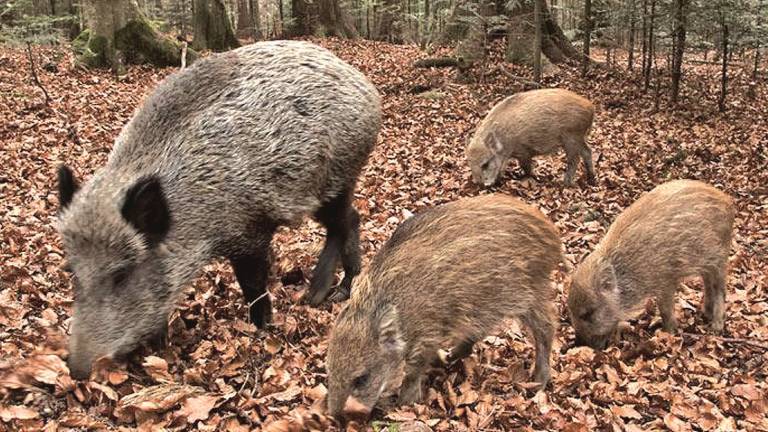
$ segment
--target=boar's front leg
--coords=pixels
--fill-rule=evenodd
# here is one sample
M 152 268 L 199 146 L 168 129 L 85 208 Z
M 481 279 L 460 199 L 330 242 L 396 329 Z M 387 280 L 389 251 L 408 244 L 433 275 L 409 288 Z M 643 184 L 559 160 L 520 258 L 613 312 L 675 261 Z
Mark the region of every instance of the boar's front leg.
M 348 298 L 352 280 L 360 271 L 359 238 L 359 215 L 351 205 L 351 192 L 344 192 L 336 198 L 323 205 L 317 212 L 315 216 L 327 229 L 326 243 L 321 253 L 311 281 L 309 295 L 309 304 L 316 306 L 326 299 L 331 291 L 333 279 L 338 262 L 340 257 L 344 266 L 345 276 L 339 287 L 339 293 L 334 300 L 342 300 Z
M 269 248 L 266 247 L 256 253 L 231 257 L 230 260 L 233 266 L 236 278 L 243 292 L 246 302 L 249 306 L 249 312 L 251 321 L 259 328 L 263 328 L 271 321 L 272 311 L 272 306 L 270 297 L 266 289 L 270 265 L 269 260 Z
M 398 405 L 410 405 L 421 402 L 423 398 L 422 383 L 426 370 L 427 363 L 420 355 L 418 358 L 406 364 L 405 376 L 401 385 L 398 400 Z
M 674 310 L 675 310 L 675 289 L 672 287 L 664 287 L 668 288 L 658 296 L 657 301 L 658 308 L 661 316 L 663 329 L 667 332 L 673 334 L 677 333 L 677 323 Z
M 596 177 L 593 164 L 592 157 L 592 151 L 585 145 L 580 151 L 580 155 L 582 159 L 583 165 L 587 175 L 588 184 L 592 185 L 596 185 Z

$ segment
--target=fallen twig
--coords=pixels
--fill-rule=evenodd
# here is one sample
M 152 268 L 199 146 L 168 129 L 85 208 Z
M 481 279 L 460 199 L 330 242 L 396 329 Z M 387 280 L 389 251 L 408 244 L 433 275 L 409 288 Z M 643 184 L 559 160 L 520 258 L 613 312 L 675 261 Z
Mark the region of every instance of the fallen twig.
M 51 99 L 48 93 L 45 88 L 40 81 L 35 68 L 33 54 L 30 42 L 27 42 L 27 49 L 31 72 L 35 83 L 43 91 L 45 98 L 45 102 L 46 106 L 50 106 Z
M 723 343 L 748 345 L 768 351 L 768 344 L 753 340 L 742 338 L 732 338 L 712 335 L 688 333 L 686 332 L 681 335 L 691 337 L 695 339 L 709 339 L 721 342 Z

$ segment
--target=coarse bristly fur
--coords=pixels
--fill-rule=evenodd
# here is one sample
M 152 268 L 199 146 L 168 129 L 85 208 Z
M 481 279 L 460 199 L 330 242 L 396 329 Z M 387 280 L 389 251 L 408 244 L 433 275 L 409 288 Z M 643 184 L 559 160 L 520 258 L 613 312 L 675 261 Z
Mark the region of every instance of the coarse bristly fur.
M 689 276 L 702 276 L 704 283 L 703 313 L 714 332 L 723 331 L 727 264 L 730 249 L 735 212 L 733 201 L 728 195 L 702 182 L 687 180 L 677 180 L 660 185 L 644 195 L 618 216 L 594 251 L 573 272 L 568 298 L 568 305 L 578 344 L 586 344 L 598 349 L 604 348 L 618 323 L 650 297 L 656 297 L 665 330 L 675 332 L 677 327 L 674 314 L 675 294 L 682 279 Z
M 502 194 L 464 199 L 423 212 L 403 222 L 373 260 L 369 268 L 356 279 L 351 299 L 338 316 L 330 338 L 327 358 L 329 411 L 336 416 L 346 415 L 346 408 L 350 404 L 370 411 L 389 390 L 398 389 L 400 374 L 405 373 L 399 393 L 399 402 L 406 405 L 422 398 L 421 381 L 441 346 L 452 346 L 450 358 L 455 360 L 471 353 L 472 344 L 492 333 L 505 318 L 519 318 L 532 331 L 536 344 L 536 362 L 534 379 L 545 384 L 549 377 L 549 356 L 556 323 L 551 274 L 562 259 L 561 244 L 556 228 L 541 212 L 517 199 Z
M 350 279 L 359 269 L 356 213 L 349 205 L 356 180 L 374 146 L 381 122 L 380 96 L 367 78 L 327 50 L 304 41 L 262 42 L 206 58 L 164 80 L 122 130 L 106 163 L 80 190 L 70 170 L 63 166 L 60 172 L 61 213 L 58 225 L 76 284 L 74 314 L 71 329 L 69 366 L 74 377 L 85 378 L 96 357 L 126 354 L 147 337 L 163 333 L 177 296 L 207 261 L 216 256 L 229 257 L 247 301 L 252 304 L 251 318 L 260 325 L 267 323 L 272 306 L 265 291 L 269 242 L 277 225 L 298 223 L 306 215 L 315 214 L 329 229 L 327 249 L 336 248 L 324 254 L 325 276 L 317 285 L 330 284 L 339 255 Z
M 565 185 L 572 186 L 579 159 L 582 159 L 590 184 L 595 184 L 595 179 L 591 151 L 586 144 L 586 139 L 594 118 L 594 106 L 590 101 L 575 93 L 562 89 L 541 89 L 519 93 L 505 99 L 496 105 L 492 109 L 482 121 L 471 139 L 466 152 L 474 183 L 490 186 L 497 182 L 503 173 L 509 158 L 517 158 L 526 176 L 533 176 L 533 157 L 554 153 L 562 148 L 566 151 L 567 167 L 564 179 Z

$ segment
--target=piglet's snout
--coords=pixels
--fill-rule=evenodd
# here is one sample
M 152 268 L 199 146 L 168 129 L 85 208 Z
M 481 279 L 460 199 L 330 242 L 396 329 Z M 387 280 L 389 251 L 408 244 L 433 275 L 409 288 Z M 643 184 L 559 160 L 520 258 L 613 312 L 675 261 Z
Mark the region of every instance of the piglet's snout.
M 352 396 L 349 396 L 346 401 L 344 405 L 343 412 L 344 417 L 348 420 L 367 420 L 371 413 L 372 409 L 361 402 L 356 398 Z

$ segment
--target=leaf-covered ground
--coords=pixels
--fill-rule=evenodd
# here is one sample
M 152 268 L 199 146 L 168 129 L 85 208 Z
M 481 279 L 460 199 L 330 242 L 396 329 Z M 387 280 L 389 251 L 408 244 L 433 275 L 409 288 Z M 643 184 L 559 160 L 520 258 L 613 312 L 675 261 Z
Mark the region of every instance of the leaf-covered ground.
M 424 404 L 379 414 L 369 428 L 403 430 L 768 430 L 768 263 L 768 90 L 764 82 L 756 87 L 755 99 L 747 98 L 747 81 L 736 68 L 727 113 L 716 112 L 717 69 L 699 66 L 688 73 L 680 108 L 669 107 L 663 93 L 659 109 L 654 109 L 654 90 L 644 94 L 635 76 L 601 67 L 584 79 L 567 67 L 544 78 L 546 86 L 570 88 L 592 99 L 599 108 L 591 139 L 600 185 L 562 189 L 563 155 L 538 159 L 536 181 L 523 180 L 514 161 L 497 191 L 517 196 L 543 210 L 559 227 L 569 260 L 575 265 L 598 242 L 613 219 L 644 191 L 673 178 L 694 178 L 708 181 L 736 197 L 738 216 L 728 284 L 726 332 L 720 337 L 708 335 L 697 312 L 702 286 L 698 280 L 685 281 L 676 309 L 684 335 L 670 336 L 657 329 L 659 319 L 652 305 L 633 322 L 618 345 L 601 352 L 575 347 L 560 295 L 560 323 L 553 355 L 553 379 L 547 391 L 535 392 L 527 383 L 534 350 L 523 329 L 511 322 L 477 346 L 472 357 L 448 370 L 436 370 L 430 377 L 428 399 Z M 32 82 L 24 52 L 0 49 L 0 379 L 0 429 L 135 428 L 194 428 L 211 431 L 328 429 L 337 426 L 321 412 L 325 384 L 324 358 L 328 329 L 338 305 L 317 309 L 298 304 L 325 234 L 311 221 L 297 229 L 280 231 L 274 242 L 274 262 L 269 287 L 276 309 L 274 324 L 260 332 L 247 322 L 245 305 L 228 264 L 209 262 L 170 318 L 170 343 L 164 350 L 139 352 L 126 364 L 98 366 L 93 382 L 73 382 L 65 368 L 66 336 L 72 302 L 71 283 L 59 267 L 64 258 L 55 228 L 55 167 L 65 161 L 85 178 L 103 163 L 119 130 L 155 83 L 174 70 L 133 67 L 120 81 L 106 71 L 86 71 L 75 67 L 65 51 L 41 50 L 36 53 L 41 79 L 54 101 L 45 108 L 42 93 Z M 465 84 L 449 70 L 413 69 L 410 62 L 427 55 L 416 48 L 369 42 L 318 40 L 369 75 L 384 96 L 385 119 L 380 141 L 360 181 L 355 203 L 362 216 L 363 247 L 368 260 L 403 219 L 423 208 L 484 192 L 471 185 L 463 151 L 471 130 L 494 103 L 523 88 L 512 76 L 530 76 L 528 71 L 501 62 L 498 46 Z M 569 282 L 566 270 L 555 274 L 556 288 L 563 294 Z M 411 93 L 416 85 L 432 87 L 427 93 Z

